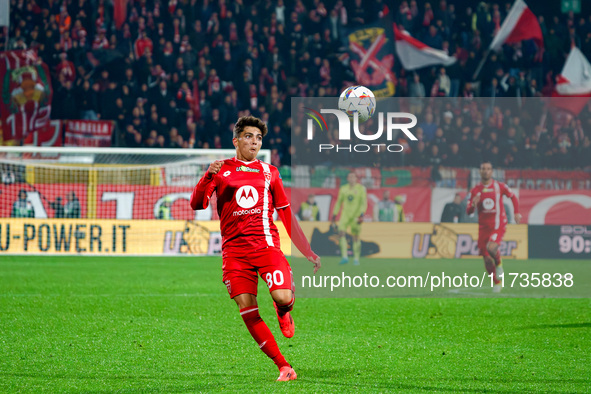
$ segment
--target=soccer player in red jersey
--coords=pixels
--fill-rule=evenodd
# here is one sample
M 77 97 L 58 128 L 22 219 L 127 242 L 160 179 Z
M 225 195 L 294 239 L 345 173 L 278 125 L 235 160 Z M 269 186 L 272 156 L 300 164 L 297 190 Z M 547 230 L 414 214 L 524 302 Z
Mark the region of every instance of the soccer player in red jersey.
M 294 304 L 294 285 L 290 265 L 281 251 L 279 233 L 273 221 L 273 211 L 276 209 L 288 233 L 296 246 L 308 260 L 313 262 L 315 274 L 321 266 L 320 259 L 312 250 L 293 214 L 278 171 L 276 167 L 256 159 L 262 143 L 262 139 L 267 133 L 267 126 L 258 118 L 247 116 L 239 119 L 235 125 L 233 143 L 236 149 L 236 157 L 211 163 L 206 173 L 195 187 L 190 200 L 193 210 L 206 209 L 215 190 L 217 197 L 217 209 L 220 219 L 222 239 L 223 279 L 231 298 L 237 303 L 241 316 L 249 331 L 263 352 L 274 361 L 280 372 L 278 381 L 296 380 L 297 374 L 281 353 L 271 332 L 259 314 L 257 300 L 257 272 L 267 284 L 274 303 L 282 333 L 289 338 L 293 336 L 295 328 L 290 312 Z
M 502 239 L 506 230 L 507 218 L 503 203 L 503 195 L 511 198 L 514 207 L 515 219 L 516 223 L 520 223 L 522 215 L 518 213 L 518 202 L 517 198 L 509 187 L 505 184 L 492 179 L 492 164 L 488 161 L 484 161 L 480 167 L 481 182 L 472 189 L 469 196 L 469 201 L 467 205 L 467 213 L 472 214 L 477 207 L 478 211 L 479 233 L 478 240 L 478 246 L 480 251 L 480 255 L 483 256 L 485 267 L 488 273 L 493 275 L 494 286 L 493 291 L 500 292 L 501 288 L 501 283 L 499 276 L 503 273 L 501 257 L 499 249 Z

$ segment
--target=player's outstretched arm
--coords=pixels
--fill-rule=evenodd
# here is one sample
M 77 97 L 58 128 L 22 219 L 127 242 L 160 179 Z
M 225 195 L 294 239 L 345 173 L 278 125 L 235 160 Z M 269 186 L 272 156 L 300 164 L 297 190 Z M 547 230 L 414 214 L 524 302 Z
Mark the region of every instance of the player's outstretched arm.
M 511 199 L 513 205 L 514 211 L 515 221 L 518 225 L 521 222 L 522 216 L 519 212 L 519 203 L 517 198 L 515 194 L 512 194 Z
M 516 196 L 513 192 L 506 184 L 502 183 L 500 184 L 501 186 L 502 194 L 510 198 L 512 202 L 514 210 L 515 221 L 518 225 L 521 222 L 522 216 L 519 212 L 519 204 L 518 200 Z
M 285 207 L 277 210 L 280 217 L 290 237 L 297 248 L 308 260 L 314 264 L 314 274 L 320 269 L 321 265 L 320 257 L 315 254 L 311 249 L 311 247 L 302 230 L 290 206 Z
M 223 160 L 217 160 L 210 164 L 208 170 L 200 180 L 194 189 L 190 199 L 190 204 L 193 210 L 201 210 L 207 208 L 212 194 L 215 189 L 214 175 L 219 172 L 223 164 Z

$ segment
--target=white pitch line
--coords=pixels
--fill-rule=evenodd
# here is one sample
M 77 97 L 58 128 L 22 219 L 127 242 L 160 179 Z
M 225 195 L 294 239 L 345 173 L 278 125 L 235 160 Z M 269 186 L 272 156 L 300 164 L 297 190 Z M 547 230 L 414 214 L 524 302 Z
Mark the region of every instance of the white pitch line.
M 0 294 L 0 297 L 204 297 L 202 296 L 211 297 L 221 297 L 224 295 L 218 294 L 209 294 L 196 293 L 192 294 Z

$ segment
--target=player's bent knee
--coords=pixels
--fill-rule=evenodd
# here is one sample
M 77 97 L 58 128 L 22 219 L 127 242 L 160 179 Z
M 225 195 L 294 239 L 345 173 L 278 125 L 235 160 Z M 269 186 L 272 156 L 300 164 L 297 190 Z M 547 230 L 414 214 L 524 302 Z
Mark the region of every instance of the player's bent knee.
M 284 305 L 290 303 L 294 297 L 293 298 L 293 294 L 292 290 L 288 289 L 279 289 L 271 292 L 271 295 L 274 301 L 279 305 Z
M 498 244 L 497 244 L 493 242 L 489 242 L 487 245 L 487 249 L 489 253 L 493 256 L 496 256 L 498 249 Z

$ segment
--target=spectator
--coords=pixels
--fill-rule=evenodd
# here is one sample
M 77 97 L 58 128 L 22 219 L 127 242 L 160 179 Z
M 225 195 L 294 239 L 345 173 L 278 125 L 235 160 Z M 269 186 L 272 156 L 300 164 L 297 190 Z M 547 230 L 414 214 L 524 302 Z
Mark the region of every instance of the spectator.
M 460 167 L 464 166 L 464 160 L 462 156 L 459 151 L 459 144 L 454 142 L 449 145 L 449 151 L 447 155 L 443 160 L 442 164 L 447 167 Z
M 166 196 L 163 201 L 159 208 L 158 213 L 157 219 L 164 220 L 170 220 L 172 219 L 171 206 L 171 202 L 170 197 Z
M 416 166 L 424 166 L 428 165 L 428 160 L 426 155 L 425 146 L 426 146 L 424 141 L 419 141 L 416 145 L 416 147 L 413 147 L 409 156 L 407 165 Z
M 35 217 L 35 212 L 32 203 L 28 199 L 26 190 L 22 189 L 18 193 L 18 198 L 13 204 L 11 215 L 12 218 L 31 218 Z
M 81 86 L 78 86 L 75 92 L 75 102 L 77 103 L 80 118 L 86 120 L 98 120 L 97 114 L 95 110 L 98 106 L 96 91 L 92 89 L 89 80 L 84 80 Z
M 299 213 L 298 213 L 300 220 L 307 221 L 319 221 L 320 215 L 319 209 L 315 200 L 315 194 L 310 194 L 307 199 L 307 200 L 302 203 L 300 207 Z
M 154 46 L 152 40 L 147 36 L 147 32 L 143 31 L 135 42 L 134 45 L 134 51 L 136 58 L 142 58 L 148 49 L 149 53 L 153 53 Z
M 403 209 L 404 198 L 401 196 L 397 196 L 394 201 L 392 201 L 389 190 L 384 191 L 382 199 L 378 203 L 374 205 L 374 209 L 373 216 L 374 221 L 385 222 L 405 222 L 404 210 Z
M 453 202 L 447 203 L 444 207 L 441 218 L 441 223 L 459 223 L 462 215 L 462 210 L 461 203 L 462 199 L 460 193 L 456 193 Z
M 64 206 L 62 203 L 62 198 L 58 196 L 59 197 L 56 197 L 54 202 L 49 202 L 50 208 L 54 210 L 54 218 L 63 218 L 65 217 L 65 213 Z
M 427 113 L 425 117 L 425 121 L 423 123 L 419 124 L 419 127 L 423 130 L 424 138 L 425 142 L 430 142 L 435 137 L 435 133 L 437 128 L 437 124 L 434 122 L 432 113 Z
M 438 79 L 439 83 L 439 89 L 440 95 L 446 97 L 450 96 L 451 86 L 451 81 L 449 77 L 446 73 L 445 67 L 441 67 Z
M 410 112 L 419 116 L 422 112 L 425 94 L 425 88 L 420 79 L 419 74 L 415 73 L 413 75 L 413 81 L 410 85 L 409 91 L 410 101 Z

